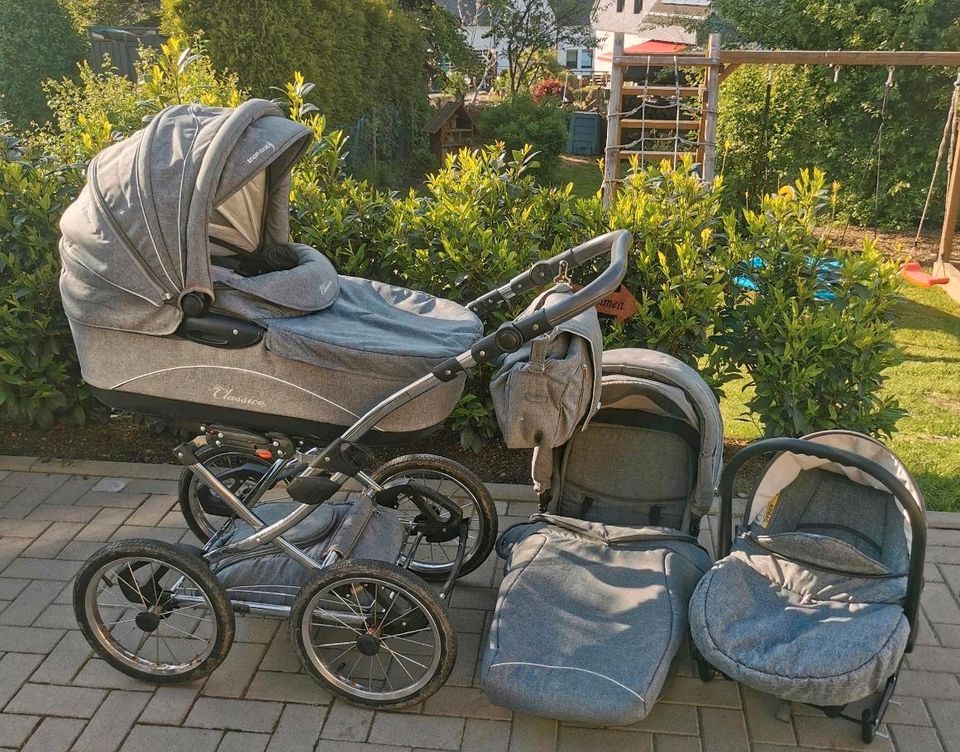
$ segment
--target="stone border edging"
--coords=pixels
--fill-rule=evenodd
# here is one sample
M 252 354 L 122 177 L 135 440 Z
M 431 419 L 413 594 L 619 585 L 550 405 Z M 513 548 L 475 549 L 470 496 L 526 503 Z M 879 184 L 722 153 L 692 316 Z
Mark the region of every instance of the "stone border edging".
M 65 460 L 9 455 L 0 455 L 0 471 L 13 471 L 43 473 L 65 473 L 103 477 L 118 477 L 138 479 L 176 480 L 180 475 L 181 469 L 178 465 L 88 460 Z M 536 502 L 536 497 L 531 487 L 524 484 L 486 483 L 493 497 L 499 501 Z M 927 512 L 928 528 L 960 530 L 960 512 Z

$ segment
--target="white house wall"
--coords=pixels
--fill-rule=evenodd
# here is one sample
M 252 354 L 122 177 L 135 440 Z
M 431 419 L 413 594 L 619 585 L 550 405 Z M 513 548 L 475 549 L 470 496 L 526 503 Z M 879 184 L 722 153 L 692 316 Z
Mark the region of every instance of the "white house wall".
M 652 40 L 672 42 L 684 44 L 695 44 L 696 36 L 682 27 L 676 26 L 660 26 L 654 28 L 644 29 L 642 33 L 624 33 L 625 48 Z M 609 73 L 612 68 L 613 38 L 614 32 L 598 32 L 599 40 L 597 50 L 595 54 L 594 70 L 598 73 Z

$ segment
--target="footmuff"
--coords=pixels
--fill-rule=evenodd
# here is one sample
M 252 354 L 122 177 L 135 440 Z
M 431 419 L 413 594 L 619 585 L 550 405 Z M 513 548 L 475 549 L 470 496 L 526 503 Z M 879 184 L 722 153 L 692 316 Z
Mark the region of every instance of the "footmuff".
M 903 508 L 889 488 L 858 470 L 805 455 L 783 452 L 766 468 L 728 556 L 724 556 L 700 582 L 689 606 L 692 637 L 705 660 L 732 678 L 785 700 L 825 707 L 843 706 L 878 692 L 898 670 L 910 639 L 911 627 L 905 608 L 911 557 L 911 529 Z M 851 450 L 885 467 L 919 498 L 919 492 L 898 459 L 871 438 L 848 432 L 833 431 L 806 437 L 823 445 Z
M 481 672 L 485 694 L 495 703 L 523 712 L 593 725 L 626 725 L 647 716 L 660 693 L 673 658 L 686 634 L 687 602 L 698 580 L 710 568 L 711 558 L 693 537 L 667 528 L 613 526 L 544 514 L 512 528 L 502 537 L 498 551 L 508 559 Z
M 480 669 L 483 690 L 492 702 L 520 711 L 568 721 L 600 725 L 625 725 L 644 719 L 656 702 L 687 628 L 687 608 L 690 594 L 712 560 L 696 539 L 700 518 L 709 508 L 720 467 L 723 431 L 715 397 L 696 372 L 670 356 L 648 350 L 630 349 L 603 353 L 600 409 L 558 452 L 547 511 L 505 532 L 497 549 L 507 563 Z

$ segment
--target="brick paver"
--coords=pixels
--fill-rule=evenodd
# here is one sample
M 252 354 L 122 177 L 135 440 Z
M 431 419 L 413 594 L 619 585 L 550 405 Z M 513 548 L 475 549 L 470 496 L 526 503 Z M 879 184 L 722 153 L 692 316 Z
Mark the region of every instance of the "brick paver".
M 460 752 L 617 752 L 791 752 L 864 749 L 856 727 L 798 705 L 789 713 L 775 699 L 720 679 L 703 685 L 683 650 L 659 704 L 645 721 L 623 729 L 587 728 L 509 712 L 487 702 L 479 689 L 477 662 L 494 602 L 499 563 L 489 561 L 457 589 L 449 614 L 458 631 L 460 651 L 450 682 L 426 702 L 404 712 L 377 712 L 336 701 L 299 668 L 284 624 L 250 617 L 238 618 L 236 642 L 227 661 L 206 681 L 176 686 L 145 685 L 114 670 L 94 655 L 76 627 L 71 600 L 71 579 L 82 561 L 107 541 L 137 536 L 193 541 L 175 507 L 177 467 L 115 463 L 67 463 L 0 457 L 0 748 L 45 752 L 407 752 L 418 750 L 456 750 Z M 920 640 L 907 660 L 885 731 L 869 749 L 879 752 L 960 752 L 960 517 L 936 516 L 940 529 L 931 530 Z M 529 493 L 515 487 L 494 487 L 503 528 L 533 511 Z

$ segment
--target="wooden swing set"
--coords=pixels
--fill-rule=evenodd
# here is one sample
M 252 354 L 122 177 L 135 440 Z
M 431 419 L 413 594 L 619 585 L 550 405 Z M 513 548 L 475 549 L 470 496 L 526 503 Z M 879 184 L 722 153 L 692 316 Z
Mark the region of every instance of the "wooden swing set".
M 943 158 L 947 158 L 947 186 L 945 212 L 934 276 L 925 273 L 918 263 L 905 264 L 903 274 L 909 282 L 923 286 L 942 284 L 950 295 L 960 301 L 960 271 L 951 262 L 960 204 L 960 52 L 946 51 L 814 50 L 751 50 L 721 49 L 720 34 L 711 34 L 703 53 L 629 55 L 624 53 L 624 33 L 614 34 L 603 182 L 603 200 L 608 206 L 621 180 L 620 176 L 621 160 L 635 156 L 641 162 L 671 160 L 674 166 L 688 154 L 700 165 L 702 180 L 711 183 L 716 173 L 716 138 L 720 83 L 739 65 L 825 65 L 833 67 L 836 75 L 843 66 L 887 66 L 888 76 L 884 94 L 884 109 L 896 67 L 912 66 L 947 67 L 958 70 L 948 116 L 914 246 L 918 243 Z M 680 68 L 704 68 L 703 82 L 698 86 L 681 85 Z M 651 84 L 651 73 L 667 69 L 673 71 L 673 85 L 666 85 L 659 81 Z M 628 108 L 625 99 L 640 102 Z

